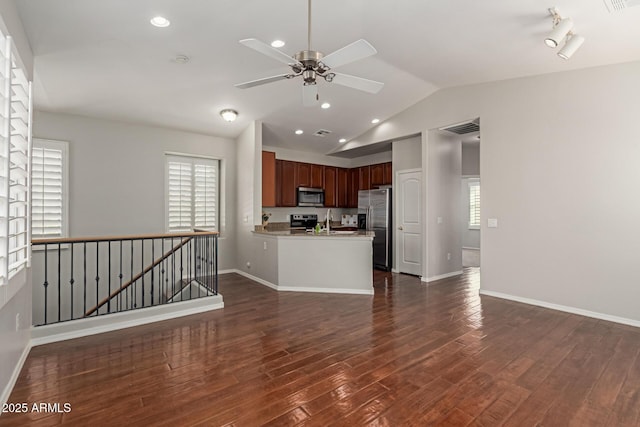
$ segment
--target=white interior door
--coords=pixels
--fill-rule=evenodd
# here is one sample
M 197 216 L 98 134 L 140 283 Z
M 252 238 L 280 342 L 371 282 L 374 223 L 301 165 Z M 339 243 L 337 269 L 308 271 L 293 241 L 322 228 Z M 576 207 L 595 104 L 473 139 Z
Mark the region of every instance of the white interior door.
M 421 219 L 422 199 L 421 195 L 422 191 L 422 171 L 399 171 L 397 174 L 396 186 L 398 207 L 396 224 L 397 226 L 396 234 L 397 262 L 397 271 L 403 273 L 418 275 L 422 275 L 422 228 Z

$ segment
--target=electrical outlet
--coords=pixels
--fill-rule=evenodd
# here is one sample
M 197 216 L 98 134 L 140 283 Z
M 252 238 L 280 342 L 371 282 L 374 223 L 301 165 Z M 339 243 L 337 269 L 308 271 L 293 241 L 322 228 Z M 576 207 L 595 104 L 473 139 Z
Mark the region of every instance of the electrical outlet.
M 447 260 L 450 261 L 451 259 L 451 253 L 447 253 Z
M 266 250 L 267 250 L 267 243 L 265 240 L 263 243 L 263 249 Z
M 248 269 L 252 268 L 251 267 L 251 264 L 248 260 L 246 263 L 247 270 Z
M 441 224 L 443 222 L 443 218 L 441 217 L 437 217 L 437 224 Z
M 18 331 L 19 331 L 20 327 L 20 313 L 18 313 L 16 314 L 15 325 L 15 330 Z

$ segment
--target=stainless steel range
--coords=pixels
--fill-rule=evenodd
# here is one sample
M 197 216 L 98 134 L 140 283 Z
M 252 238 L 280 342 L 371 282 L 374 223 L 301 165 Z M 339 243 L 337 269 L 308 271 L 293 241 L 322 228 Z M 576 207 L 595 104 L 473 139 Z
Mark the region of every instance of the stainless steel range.
M 313 229 L 316 225 L 318 221 L 318 217 L 317 214 L 292 214 L 290 217 L 290 227 L 293 229 L 301 229 L 303 228 L 307 230 Z

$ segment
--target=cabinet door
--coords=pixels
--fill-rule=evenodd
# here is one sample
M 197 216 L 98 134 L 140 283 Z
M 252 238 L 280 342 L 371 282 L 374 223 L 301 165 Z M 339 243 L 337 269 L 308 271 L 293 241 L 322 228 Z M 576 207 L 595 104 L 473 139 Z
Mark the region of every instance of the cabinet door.
M 347 169 L 339 168 L 337 170 L 337 192 L 336 190 L 337 198 L 336 205 L 340 208 L 344 208 L 349 207 L 349 202 L 348 198 L 349 192 L 349 172 Z
M 310 186 L 313 188 L 323 188 L 324 178 L 324 174 L 325 166 L 321 165 L 311 164 L 310 169 Z
M 274 152 L 262 151 L 262 206 L 269 207 L 276 206 L 276 160 Z
M 276 206 L 278 207 L 282 206 L 282 165 L 283 161 L 281 160 L 276 160 L 276 172 L 275 170 L 276 176 L 275 186 L 276 188 Z
M 323 187 L 325 194 L 325 207 L 337 207 L 337 195 L 336 188 L 337 168 L 325 166 L 324 169 L 324 180 Z
M 294 162 L 296 167 L 295 178 L 295 187 L 311 187 L 311 164 L 298 162 Z
M 354 208 L 358 208 L 358 201 L 359 179 L 359 168 L 349 169 L 350 181 L 349 186 L 348 203 L 348 207 Z
M 375 164 L 370 166 L 370 170 L 371 186 L 374 187 L 384 185 L 384 164 Z
M 389 162 L 384 164 L 384 180 L 383 184 L 387 185 L 391 185 L 392 184 L 393 176 L 392 162 Z
M 370 167 L 368 166 L 364 166 L 359 168 L 358 167 L 359 175 L 359 190 L 367 190 L 371 189 L 370 174 Z M 357 200 L 357 196 L 356 194 L 356 198 Z
M 281 166 L 280 182 L 279 184 L 281 191 L 281 206 L 290 207 L 296 206 L 297 202 L 296 199 L 296 162 L 286 161 L 282 161 Z

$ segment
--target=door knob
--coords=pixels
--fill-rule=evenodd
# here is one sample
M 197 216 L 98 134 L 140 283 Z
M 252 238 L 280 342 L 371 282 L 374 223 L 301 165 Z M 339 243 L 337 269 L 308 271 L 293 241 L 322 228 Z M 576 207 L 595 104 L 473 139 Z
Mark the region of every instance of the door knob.
M 399 230 L 403 230 L 403 226 L 399 226 L 398 228 Z

